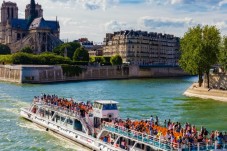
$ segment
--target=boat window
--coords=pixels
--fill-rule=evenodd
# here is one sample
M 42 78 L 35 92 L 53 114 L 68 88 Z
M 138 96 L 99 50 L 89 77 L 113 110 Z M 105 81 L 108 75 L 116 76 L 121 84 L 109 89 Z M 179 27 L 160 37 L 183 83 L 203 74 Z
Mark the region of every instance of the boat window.
M 94 106 L 94 108 L 98 108 L 98 103 L 95 103 Z
M 57 123 L 60 119 L 60 116 L 59 115 L 56 115 L 55 119 L 56 117 L 56 121 Z
M 65 117 L 61 117 L 61 121 L 64 122 L 65 121 Z
M 47 109 L 45 113 L 46 115 L 47 117 L 49 115 L 49 111 Z
M 102 109 L 102 104 L 97 104 L 97 108 L 99 109 Z
M 73 120 L 71 119 L 67 119 L 67 124 L 73 125 Z
M 115 104 L 104 104 L 103 106 L 103 110 L 117 110 L 117 105 Z

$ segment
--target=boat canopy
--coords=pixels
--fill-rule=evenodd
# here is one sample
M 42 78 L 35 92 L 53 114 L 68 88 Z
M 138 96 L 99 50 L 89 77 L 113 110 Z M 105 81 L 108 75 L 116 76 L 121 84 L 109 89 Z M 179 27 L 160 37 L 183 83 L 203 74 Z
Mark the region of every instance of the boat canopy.
M 112 100 L 97 100 L 93 102 L 95 103 L 104 104 L 102 105 L 107 104 L 116 104 L 120 103 Z

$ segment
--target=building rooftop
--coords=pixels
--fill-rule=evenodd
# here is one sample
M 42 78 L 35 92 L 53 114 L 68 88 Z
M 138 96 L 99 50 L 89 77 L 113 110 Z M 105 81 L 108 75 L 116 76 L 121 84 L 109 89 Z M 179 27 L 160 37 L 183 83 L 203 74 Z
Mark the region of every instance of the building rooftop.
M 118 102 L 111 100 L 97 100 L 93 102 L 96 102 L 94 103 L 105 104 L 118 104 Z
M 25 30 L 27 30 L 27 26 L 28 22 L 26 19 L 12 19 L 11 22 L 12 29 L 13 28 Z
M 169 39 L 178 38 L 173 36 L 175 35 L 165 34 L 153 32 L 150 32 L 138 30 L 134 31 L 136 30 L 125 30 L 123 31 L 118 31 L 113 33 L 112 35 L 114 36 L 118 35 L 133 36 L 137 37 L 142 36 L 149 37 L 160 38 L 164 38 Z
M 30 25 L 29 27 L 28 22 L 29 24 L 28 20 L 24 19 L 13 19 L 11 20 L 11 24 L 12 28 L 17 29 L 25 30 L 38 29 L 36 28 L 43 29 L 52 29 L 50 30 L 55 31 L 59 29 L 60 27 L 59 23 L 56 21 L 48 21 L 44 20 L 43 16 L 38 18 L 34 19 Z
M 46 22 L 43 18 L 44 17 L 40 17 L 35 19 L 34 19 L 30 25 L 29 29 L 50 29 L 50 28 Z

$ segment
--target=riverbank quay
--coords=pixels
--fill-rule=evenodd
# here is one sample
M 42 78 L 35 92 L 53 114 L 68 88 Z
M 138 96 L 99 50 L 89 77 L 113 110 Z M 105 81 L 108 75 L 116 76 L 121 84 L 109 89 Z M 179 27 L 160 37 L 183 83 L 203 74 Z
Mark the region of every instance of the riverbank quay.
M 180 67 L 153 67 L 141 68 L 138 66 L 120 66 L 122 67 L 116 66 L 79 66 L 82 70 L 79 75 L 67 75 L 63 70 L 62 66 L 58 65 L 0 65 L 0 81 L 3 81 L 17 83 L 30 83 L 34 84 L 45 83 L 53 83 L 60 82 L 75 81 L 98 80 L 124 79 L 142 78 L 146 78 L 169 77 L 174 77 L 187 76 L 188 74 L 183 71 Z
M 195 83 L 187 89 L 184 93 L 185 96 L 192 97 L 196 97 L 204 99 L 211 99 L 219 101 L 227 102 L 227 91 L 224 90 L 210 89 L 202 87 L 198 87 L 198 85 L 199 84 Z

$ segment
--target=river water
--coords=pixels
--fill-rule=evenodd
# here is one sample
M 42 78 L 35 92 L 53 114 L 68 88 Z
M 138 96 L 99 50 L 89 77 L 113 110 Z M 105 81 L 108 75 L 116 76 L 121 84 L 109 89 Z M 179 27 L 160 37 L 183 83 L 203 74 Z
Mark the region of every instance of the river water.
M 42 94 L 40 93 L 55 94 L 61 97 L 70 98 L 80 101 L 89 101 L 101 99 L 109 99 L 119 101 L 120 116 L 124 118 L 131 118 L 142 119 L 149 118 L 151 114 L 154 116 L 158 115 L 159 119 L 172 119 L 173 121 L 188 122 L 195 124 L 199 127 L 204 126 L 209 130 L 227 130 L 227 103 L 211 100 L 206 100 L 195 98 L 189 98 L 182 95 L 182 94 L 191 84 L 197 80 L 197 77 L 185 77 L 183 78 L 153 79 L 131 80 L 92 81 L 84 82 L 65 83 L 36 85 L 19 85 L 8 83 L 0 83 L 0 150 L 7 151 L 45 151 L 82 150 L 86 150 L 86 149 L 77 144 L 73 143 L 53 134 L 48 133 L 37 126 L 19 117 L 20 108 L 28 106 L 31 102 L 33 97 Z

